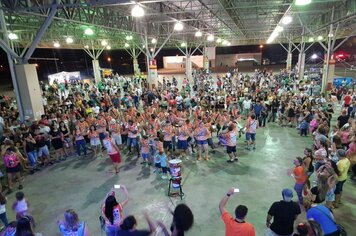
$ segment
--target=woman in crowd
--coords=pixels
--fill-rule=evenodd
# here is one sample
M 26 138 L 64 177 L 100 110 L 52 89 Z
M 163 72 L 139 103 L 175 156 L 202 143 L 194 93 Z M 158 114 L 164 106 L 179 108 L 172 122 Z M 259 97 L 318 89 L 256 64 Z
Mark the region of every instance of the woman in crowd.
M 60 233 L 64 236 L 70 236 L 74 235 L 83 236 L 90 236 L 89 231 L 87 226 L 84 221 L 80 221 L 77 213 L 72 209 L 68 209 L 64 214 L 64 219 L 60 221 L 58 221 L 58 225 Z
M 115 197 L 115 189 L 111 189 L 109 193 L 106 196 L 103 204 L 102 205 L 102 216 L 104 221 L 105 227 L 105 231 L 107 236 L 116 236 L 120 228 L 120 226 L 123 222 L 123 208 L 128 202 L 128 193 L 126 188 L 124 185 L 120 185 L 120 188 L 123 192 L 125 196 L 125 200 L 120 203 L 118 203 Z

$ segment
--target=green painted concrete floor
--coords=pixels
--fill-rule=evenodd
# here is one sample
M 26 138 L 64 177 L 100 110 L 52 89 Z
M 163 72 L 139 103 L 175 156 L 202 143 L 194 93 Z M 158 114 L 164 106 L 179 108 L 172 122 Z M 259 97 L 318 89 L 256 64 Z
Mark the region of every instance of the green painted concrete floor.
M 37 231 L 47 235 L 59 235 L 56 224 L 57 220 L 61 218 L 65 209 L 72 208 L 78 212 L 81 219 L 86 221 L 89 229 L 94 236 L 101 235 L 98 218 L 100 213 L 100 204 L 106 193 L 116 183 L 127 185 L 130 200 L 125 210 L 126 215 L 133 214 L 138 218 L 139 228 L 145 228 L 146 224 L 142 216 L 142 211 L 147 210 L 153 219 L 164 221 L 168 227 L 172 219 L 165 207 L 166 203 L 173 207 L 180 202 L 190 205 L 195 217 L 194 227 L 186 235 L 203 236 L 224 235 L 224 226 L 219 216 L 218 203 L 230 187 L 240 187 L 240 192 L 232 197 L 226 208 L 232 213 L 238 204 L 248 205 L 249 209 L 247 220 L 255 225 L 257 235 L 264 235 L 266 213 L 273 202 L 281 199 L 281 190 L 286 187 L 293 188 L 294 180 L 287 175 L 287 169 L 293 166 L 292 161 L 294 157 L 303 155 L 304 148 L 311 144 L 311 138 L 300 137 L 295 128 L 281 128 L 274 124 L 268 124 L 268 127 L 259 129 L 257 136 L 257 150 L 248 152 L 243 149 L 243 138 L 239 140 L 238 155 L 240 159 L 238 163 L 226 164 L 227 156 L 221 146 L 215 154 L 211 154 L 211 160 L 197 163 L 193 160 L 183 162 L 183 189 L 185 196 L 182 202 L 179 198 L 167 198 L 168 181 L 160 179 L 158 175 L 152 173 L 153 168 L 143 167 L 135 157 L 125 158 L 119 176 L 106 173 L 112 168 L 110 159 L 72 159 L 48 168 L 34 175 L 26 177 L 23 190 L 32 206 L 32 213 L 37 222 Z M 350 225 L 356 220 L 356 185 L 348 180 L 344 187 L 343 205 L 335 211 L 337 220 L 345 225 L 350 235 L 356 235 L 356 229 Z M 14 200 L 14 193 L 8 196 L 8 219 L 14 219 L 14 215 L 9 206 Z M 305 214 L 301 214 L 298 221 L 305 220 Z

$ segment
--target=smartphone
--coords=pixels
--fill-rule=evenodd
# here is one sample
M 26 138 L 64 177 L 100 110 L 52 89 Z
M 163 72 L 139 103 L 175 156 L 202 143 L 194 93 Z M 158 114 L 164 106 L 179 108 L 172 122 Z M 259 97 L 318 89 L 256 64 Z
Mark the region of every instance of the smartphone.
M 234 193 L 238 193 L 239 191 L 238 187 L 237 189 L 236 187 L 234 190 Z
M 116 189 L 120 189 L 121 187 L 121 185 L 114 185 L 115 190 Z

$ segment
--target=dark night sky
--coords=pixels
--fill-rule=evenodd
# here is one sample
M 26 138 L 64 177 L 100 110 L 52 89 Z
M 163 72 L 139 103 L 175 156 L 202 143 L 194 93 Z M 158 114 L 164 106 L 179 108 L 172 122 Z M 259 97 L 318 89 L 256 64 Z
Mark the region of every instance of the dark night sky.
M 92 68 L 91 59 L 83 50 L 69 49 L 36 49 L 33 56 L 39 58 L 58 58 L 57 65 L 59 71 L 80 71 L 84 75 L 92 74 Z M 110 67 L 120 74 L 132 74 L 133 72 L 132 60 L 127 52 L 123 50 L 105 50 L 99 58 L 101 68 L 110 68 Z M 265 45 L 262 50 L 263 58 L 268 58 L 272 62 L 279 64 L 283 63 L 286 59 L 287 55 L 286 51 L 279 45 Z M 38 74 L 40 80 L 45 80 L 49 74 L 57 73 L 56 63 L 52 60 L 30 60 L 30 63 L 38 63 Z M 215 52 L 218 54 L 232 54 L 239 53 L 260 52 L 259 45 L 255 45 L 251 46 L 218 47 Z M 8 68 L 6 53 L 0 49 L 0 84 L 6 84 L 11 83 L 11 80 Z M 159 68 L 163 68 L 163 56 L 183 55 L 178 49 L 163 49 L 156 58 Z M 337 53 L 342 52 L 346 52 L 355 54 L 356 50 L 356 37 L 354 37 L 349 40 L 339 49 Z M 307 64 L 311 55 L 316 53 L 321 57 L 323 57 L 324 52 L 322 47 L 317 42 L 307 51 L 306 60 Z M 146 71 L 145 55 L 141 54 L 138 60 L 141 70 L 142 71 Z M 296 49 L 293 53 L 293 65 L 298 61 L 298 52 Z M 109 56 L 111 59 L 111 66 L 107 59 Z M 196 55 L 200 54 L 197 50 Z

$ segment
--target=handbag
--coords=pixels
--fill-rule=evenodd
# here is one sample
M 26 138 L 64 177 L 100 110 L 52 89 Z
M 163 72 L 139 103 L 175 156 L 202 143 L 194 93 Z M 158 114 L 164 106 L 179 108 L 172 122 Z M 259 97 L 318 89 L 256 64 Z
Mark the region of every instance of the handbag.
M 329 218 L 336 226 L 339 232 L 339 235 L 342 236 L 347 236 L 347 233 L 345 229 L 341 224 L 337 224 L 333 218 L 328 214 L 327 215 L 324 211 L 320 210 L 322 209 L 314 208 L 321 212 Z

